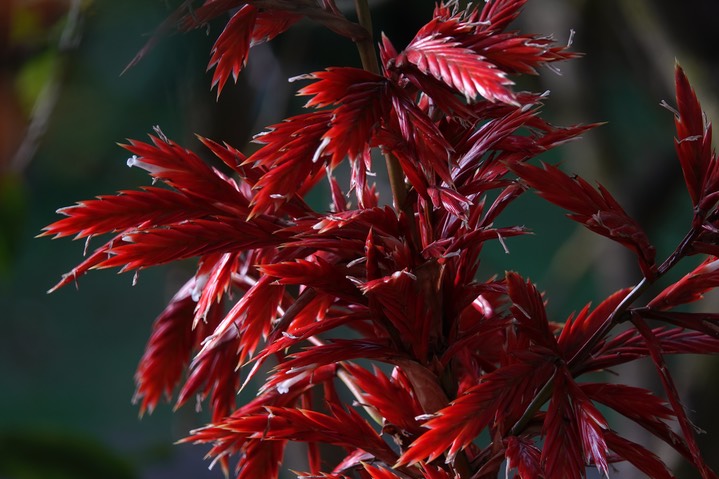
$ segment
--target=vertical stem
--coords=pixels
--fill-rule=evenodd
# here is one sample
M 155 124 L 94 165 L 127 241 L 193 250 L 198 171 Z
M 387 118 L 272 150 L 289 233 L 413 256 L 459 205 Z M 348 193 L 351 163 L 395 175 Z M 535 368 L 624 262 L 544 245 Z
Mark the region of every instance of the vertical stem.
M 373 43 L 373 30 L 370 10 L 367 0 L 355 0 L 355 5 L 359 23 L 367 30 L 368 34 L 364 39 L 356 41 L 363 68 L 368 71 L 376 74 L 380 74 L 380 69 Z M 398 213 L 404 208 L 407 194 L 402 169 L 397 159 L 393 156 L 389 154 L 385 154 L 385 159 L 389 182 L 391 187 L 393 198 L 393 202 L 395 209 Z

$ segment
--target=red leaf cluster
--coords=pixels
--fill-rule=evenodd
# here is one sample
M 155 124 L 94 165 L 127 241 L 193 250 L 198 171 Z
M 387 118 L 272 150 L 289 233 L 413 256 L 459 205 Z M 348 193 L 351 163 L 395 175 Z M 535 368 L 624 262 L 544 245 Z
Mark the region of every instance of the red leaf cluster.
M 65 217 L 46 227 L 42 235 L 111 238 L 57 284 L 57 288 L 96 268 L 138 269 L 195 257 L 198 268 L 157 319 L 136 375 L 140 412 L 152 411 L 164 396 L 179 407 L 193 396 L 209 403 L 212 423 L 193 432 L 185 441 L 212 444 L 209 455 L 226 467 L 230 456 L 237 455 L 236 477 L 278 477 L 287 441 L 306 442 L 308 471 L 298 477 L 470 479 L 497 477 L 504 464 L 508 478 L 584 478 L 591 466 L 607 477 L 612 463 L 627 461 L 650 477 L 671 478 L 673 474 L 656 455 L 619 434 L 603 411 L 612 410 L 663 440 L 690 461 L 705 478 L 716 477 L 703 460 L 664 360 L 664 354 L 719 352 L 718 316 L 676 310 L 717 286 L 718 228 L 716 154 L 710 153 L 711 129 L 683 72 L 677 68 L 677 153 L 696 212 L 692 228 L 673 254 L 658 266 L 649 236 L 608 191 L 550 165 L 532 166 L 528 161 L 594 126 L 554 127 L 539 116 L 544 95 L 512 90 L 514 75 L 536 74 L 541 65 L 577 56 L 545 38 L 506 30 L 526 0 L 496 0 L 461 10 L 456 2 L 444 2 L 402 51 L 382 36 L 379 71 L 336 66 L 295 79 L 311 82 L 300 89 L 310 111 L 276 123 L 254 139 L 262 146 L 248 157 L 229 145 L 199 139 L 231 174 L 209 167 L 198 155 L 167 139 L 158 129 L 149 143 L 130 140 L 128 164 L 147 170 L 156 185 L 80 202 L 57 211 Z M 516 272 L 490 278 L 476 276 L 484 243 L 524 234 L 524 227 L 500 225 L 504 208 L 530 188 L 592 231 L 624 245 L 635 254 L 643 280 L 562 321 L 550 319 L 539 287 Z M 332 0 L 207 0 L 191 12 L 186 1 L 170 20 L 187 31 L 229 12 L 231 16 L 211 51 L 212 83 L 220 92 L 231 74 L 236 80 L 254 43 L 271 39 L 305 16 L 357 42 L 367 42 L 368 31 L 344 18 Z M 581 375 L 647 357 L 655 364 L 668 400 L 636 386 L 583 381 Z M 394 207 L 383 206 L 369 177 L 373 149 L 381 150 L 402 180 L 394 185 Z M 685 255 L 712 253 L 699 267 L 642 304 L 641 296 Z M 334 210 L 320 212 L 303 201 L 308 190 L 327 180 Z M 238 390 L 260 380 L 257 396 L 247 404 L 236 404 Z M 351 167 L 351 182 L 343 188 L 332 171 L 345 160 Z M 320 444 L 334 445 L 342 454 L 325 457 Z

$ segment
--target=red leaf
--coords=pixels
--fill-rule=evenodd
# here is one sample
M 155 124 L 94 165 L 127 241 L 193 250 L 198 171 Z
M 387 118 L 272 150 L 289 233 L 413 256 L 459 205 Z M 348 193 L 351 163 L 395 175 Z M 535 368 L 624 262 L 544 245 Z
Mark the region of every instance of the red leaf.
M 298 95 L 314 95 L 306 106 L 322 107 L 332 105 L 340 105 L 333 112 L 331 126 L 323 136 L 323 140 L 329 141 L 325 148 L 326 154 L 332 154 L 332 164 L 337 164 L 346 154 L 355 159 L 361 155 L 381 122 L 388 112 L 387 81 L 384 77 L 356 68 L 343 67 L 345 68 L 330 68 L 323 72 L 314 73 L 301 78 L 316 79 L 315 83 L 301 89 Z
M 397 68 L 402 68 L 408 63 L 413 65 L 423 74 L 430 75 L 451 87 L 466 97 L 468 101 L 473 100 L 480 96 L 492 101 L 499 101 L 512 104 L 516 103 L 513 96 L 506 86 L 514 83 L 506 78 L 506 74 L 487 61 L 481 56 L 449 37 L 440 36 L 436 34 L 422 36 L 418 35 L 396 59 Z
M 191 292 L 194 281 L 191 280 L 175 295 L 162 313 L 158 316 L 153 325 L 153 331 L 135 375 L 137 388 L 132 402 L 140 401 L 140 416 L 146 411 L 152 412 L 163 395 L 169 400 L 184 371 L 196 342 L 195 333 L 192 328 L 192 320 L 195 303 L 192 299 Z
M 593 463 L 597 467 L 598 471 L 606 477 L 609 477 L 607 458 L 608 449 L 604 438 L 604 434 L 608 429 L 608 425 L 605 419 L 579 386 L 570 378 L 568 378 L 571 397 L 572 405 L 577 422 L 584 454 L 585 463 L 589 464 Z
M 452 461 L 458 452 L 468 446 L 485 428 L 494 426 L 496 422 L 510 419 L 518 410 L 521 416 L 536 391 L 549 379 L 553 368 L 550 363 L 539 364 L 527 362 L 510 364 L 490 373 L 483 375 L 480 383 L 468 390 L 445 408 L 437 412 L 435 416 L 424 424 L 429 430 L 416 439 L 407 451 L 402 455 L 398 464 L 413 464 L 423 460 L 430 462 L 446 453 L 448 461 Z
M 77 266 L 67 273 L 63 274 L 61 280 L 50 289 L 47 291 L 50 293 L 72 282 L 75 282 L 81 276 L 85 274 L 91 269 L 97 268 L 100 264 L 108 258 L 110 250 L 115 242 L 119 242 L 125 233 L 123 232 L 118 235 L 102 246 L 96 249 L 90 256 Z
M 251 46 L 270 41 L 280 34 L 284 32 L 300 20 L 302 16 L 292 12 L 277 10 L 266 10 L 258 12 L 256 18 L 254 28 L 252 35 Z
M 269 333 L 272 323 L 279 315 L 278 309 L 285 289 L 281 286 L 273 283 L 272 278 L 263 275 L 243 296 L 232 308 L 217 326 L 211 335 L 205 340 L 202 351 L 198 354 L 196 361 L 201 360 L 205 354 L 212 354 L 213 349 L 237 338 L 238 354 L 238 361 L 234 366 L 239 366 L 247 355 L 252 355 L 259 343 L 262 337 Z
M 491 32 L 496 32 L 504 30 L 519 14 L 527 0 L 495 0 L 486 3 L 481 12 L 478 23 L 481 29 Z
M 327 145 L 323 138 L 330 126 L 332 116 L 330 112 L 315 112 L 292 117 L 280 123 L 268 127 L 268 131 L 255 137 L 254 141 L 265 145 L 247 159 L 245 163 L 262 165 L 266 170 L 255 186 L 256 194 L 253 200 L 253 215 L 275 210 L 292 199 L 295 194 L 304 195 L 323 175 L 328 155 L 323 151 Z
M 362 465 L 372 479 L 402 479 L 404 476 L 397 475 L 389 469 L 383 468 L 374 467 L 366 463 Z
M 218 87 L 218 97 L 231 73 L 236 83 L 240 70 L 246 65 L 248 57 L 252 35 L 254 29 L 257 12 L 251 4 L 245 4 L 235 12 L 214 44 L 211 51 L 211 58 L 207 70 L 215 68 L 211 86 Z
M 236 398 L 240 384 L 240 378 L 236 367 L 239 361 L 238 355 L 237 341 L 227 341 L 207 352 L 193 361 L 189 375 L 178 395 L 176 407 L 182 406 L 192 396 L 197 395 L 199 402 L 210 396 L 210 409 L 213 423 L 219 421 L 235 409 L 236 405 Z
M 210 255 L 201 259 L 200 264 L 194 278 L 195 281 L 193 286 L 192 297 L 197 302 L 193 327 L 197 326 L 200 320 L 205 320 L 207 313 L 213 305 L 219 303 L 224 295 L 228 290 L 232 281 L 232 274 L 237 271 L 237 266 L 238 255 L 231 253 L 225 253 L 217 255 Z
M 711 151 L 712 135 L 711 124 L 707 123 L 696 96 L 682 68 L 677 65 L 675 71 L 675 77 L 678 113 L 675 117 L 675 123 L 677 134 L 675 145 L 690 196 L 695 207 L 699 206 L 705 195 L 716 191 L 719 181 L 719 174 L 716 155 Z M 704 208 L 711 205 L 700 205 Z
M 307 442 L 321 442 L 346 447 L 361 449 L 388 464 L 393 464 L 397 456 L 372 427 L 353 410 L 346 411 L 330 403 L 331 415 L 305 409 L 267 406 L 264 413 L 229 417 L 217 424 L 206 427 L 194 432 L 189 439 L 196 442 L 233 443 L 241 443 L 250 439 L 261 439 L 265 441 L 288 440 Z
M 199 219 L 184 222 L 165 227 L 134 231 L 124 234 L 121 242 L 116 242 L 108 252 L 112 255 L 96 266 L 99 268 L 122 267 L 121 271 L 133 270 L 166 263 L 177 260 L 223 252 L 239 252 L 243 250 L 273 246 L 281 244 L 281 238 L 259 227 L 255 223 L 236 218 L 223 217 L 211 220 Z
M 362 296 L 353 282 L 348 279 L 348 272 L 345 266 L 333 264 L 317 255 L 308 260 L 300 259 L 290 262 L 262 265 L 259 269 L 265 274 L 277 278 L 277 283 L 286 285 L 291 284 L 305 285 L 338 297 L 352 301 L 361 300 Z
M 553 394 L 547 412 L 543 427 L 544 445 L 542 451 L 542 461 L 544 465 L 546 478 L 556 479 L 580 479 L 584 477 L 585 467 L 582 439 L 574 409 L 570 397 L 570 384 L 572 380 L 564 370 L 559 370 L 555 376 Z
M 76 235 L 76 239 L 108 233 L 121 231 L 144 224 L 153 225 L 162 225 L 205 215 L 209 211 L 198 203 L 179 193 L 165 189 L 153 187 L 145 187 L 139 191 L 123 191 L 113 196 L 108 195 L 98 196 L 97 199 L 79 202 L 75 205 L 59 209 L 57 213 L 68 216 L 45 227 L 41 236 L 54 235 L 54 238 Z
M 537 345 L 554 354 L 558 353 L 557 343 L 547 319 L 542 296 L 531 281 L 524 281 L 521 276 L 513 272 L 507 272 L 506 279 L 509 296 L 512 302 L 511 310 L 520 331 L 525 334 Z
M 632 315 L 632 322 L 638 331 L 646 341 L 648 350 L 662 382 L 665 391 L 672 406 L 673 411 L 676 416 L 689 449 L 692 461 L 701 474 L 703 479 L 712 479 L 717 477 L 715 473 L 708 467 L 701 455 L 695 436 L 694 427 L 687 416 L 672 378 L 665 363 L 663 358 L 661 345 L 657 337 L 642 318 L 637 315 Z
M 615 410 L 615 411 L 632 420 L 645 429 L 664 441 L 690 460 L 692 455 L 687 448 L 684 440 L 673 431 L 669 423 L 675 419 L 675 415 L 666 402 L 645 389 L 626 385 L 603 383 L 584 383 L 579 385 L 589 398 Z M 616 452 L 621 454 L 621 450 Z
M 594 232 L 618 242 L 636 254 L 642 271 L 647 278 L 653 278 L 655 274 L 655 249 L 638 223 L 628 215 L 606 189 L 599 185 L 598 192 L 579 176 L 570 177 L 555 166 L 544 164 L 542 168 L 520 163 L 514 163 L 510 167 L 513 171 L 537 191 L 537 193 L 548 201 L 572 212 L 568 216 Z
M 522 437 L 510 436 L 506 440 L 507 473 L 506 475 L 509 479 L 509 471 L 516 468 L 519 475 L 522 479 L 538 479 L 542 476 L 541 457 L 541 451 L 535 446 L 533 441 Z
M 693 270 L 678 281 L 672 284 L 655 297 L 648 305 L 649 308 L 660 310 L 667 310 L 679 305 L 701 300 L 706 292 L 711 290 L 719 286 L 719 260 L 715 257 L 709 257 Z
M 653 453 L 642 446 L 624 438 L 611 431 L 606 431 L 605 436 L 606 443 L 614 452 L 632 464 L 638 469 L 653 479 L 675 479 L 662 460 Z
M 574 318 L 569 318 L 562 329 L 558 342 L 564 356 L 570 363 L 573 368 L 580 367 L 578 362 L 579 358 L 575 358 L 576 355 L 583 351 L 584 347 L 597 332 L 601 330 L 608 322 L 612 320 L 611 315 L 626 296 L 630 293 L 631 289 L 627 288 L 614 293 L 603 301 L 590 314 L 589 309 L 589 305 L 585 306 Z M 592 354 L 589 351 L 585 354 Z
M 386 421 L 383 427 L 386 431 L 388 425 L 396 427 L 401 430 L 415 434 L 421 433 L 421 428 L 416 418 L 424 412 L 415 395 L 412 386 L 400 368 L 394 368 L 391 380 L 382 371 L 375 367 L 372 372 L 348 362 L 345 366 L 358 387 L 363 391 L 363 403 L 373 408 Z
M 429 324 L 430 320 L 426 302 L 417 292 L 417 278 L 408 271 L 404 270 L 365 283 L 360 286 L 361 291 L 369 298 L 371 310 L 381 318 L 386 318 L 399 335 L 405 347 L 410 348 L 415 356 L 422 361 L 426 359 L 429 340 Z
M 235 215 L 246 215 L 249 200 L 241 194 L 235 182 L 216 170 L 207 165 L 199 156 L 164 137 L 159 130 L 160 138 L 151 135 L 152 144 L 131 140 L 128 145 L 121 145 L 134 155 L 128 161 L 128 166 L 137 166 L 149 172 L 152 177 L 160 180 L 191 198 L 195 198 L 203 202 L 212 204 L 217 209 Z

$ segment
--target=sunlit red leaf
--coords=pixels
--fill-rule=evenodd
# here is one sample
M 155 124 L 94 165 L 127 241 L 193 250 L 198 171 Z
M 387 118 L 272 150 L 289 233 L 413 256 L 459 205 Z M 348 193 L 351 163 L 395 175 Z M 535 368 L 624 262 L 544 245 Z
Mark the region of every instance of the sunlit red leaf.
M 253 200 L 253 215 L 277 209 L 289 201 L 296 194 L 304 195 L 318 181 L 323 174 L 327 159 L 324 149 L 328 144 L 322 139 L 330 126 L 332 116 L 330 112 L 313 112 L 292 117 L 281 123 L 268 127 L 268 131 L 255 137 L 255 142 L 264 145 L 246 160 L 246 164 L 257 164 L 265 167 L 265 172 L 255 185 L 256 194 Z
M 216 41 L 212 49 L 208 70 L 214 68 L 215 70 L 212 80 L 212 87 L 217 86 L 219 96 L 230 75 L 237 81 L 240 70 L 246 66 L 257 13 L 256 9 L 250 4 L 245 4 L 235 12 Z
M 504 30 L 519 14 L 527 0 L 496 0 L 486 3 L 480 14 L 479 21 L 480 29 L 494 32 Z
M 401 68 L 408 64 L 414 65 L 420 72 L 442 81 L 470 100 L 473 100 L 480 96 L 492 101 L 499 101 L 507 103 L 514 103 L 513 95 L 506 87 L 514 82 L 506 78 L 506 73 L 500 70 L 473 51 L 462 46 L 460 42 L 453 41 L 451 37 L 445 37 L 437 35 L 428 35 L 414 39 L 402 53 L 396 58 L 396 67 Z
M 263 275 L 256 283 L 252 285 L 237 303 L 230 310 L 203 344 L 203 349 L 197 357 L 196 361 L 202 360 L 203 356 L 213 354 L 213 349 L 238 338 L 236 342 L 238 357 L 238 361 L 234 366 L 239 366 L 247 355 L 252 355 L 260 342 L 269 333 L 272 323 L 279 314 L 278 310 L 284 291 L 284 287 L 273 283 L 272 278 Z
M 43 235 L 52 235 L 56 238 L 74 235 L 79 238 L 126 230 L 143 224 L 162 225 L 207 214 L 208 210 L 182 194 L 166 189 L 154 187 L 145 187 L 138 191 L 123 191 L 114 196 L 104 195 L 92 200 L 81 201 L 75 205 L 59 209 L 57 213 L 68 216 L 43 228 Z
M 322 442 L 361 449 L 388 464 L 393 464 L 397 456 L 372 427 L 353 410 L 345 410 L 337 406 L 331 406 L 331 415 L 305 409 L 267 406 L 264 413 L 235 417 L 228 417 L 220 423 L 203 428 L 197 431 L 188 439 L 196 442 L 241 443 L 249 439 L 261 439 L 267 441 L 284 440 Z
M 558 352 L 557 343 L 548 322 L 541 293 L 536 288 L 529 280 L 525 281 L 521 276 L 513 272 L 509 272 L 505 275 L 509 296 L 512 302 L 511 310 L 520 331 L 525 334 L 535 343 L 553 354 Z
M 167 227 L 128 232 L 124 234 L 121 241 L 115 243 L 109 251 L 110 256 L 97 266 L 101 268 L 122 267 L 122 271 L 138 269 L 178 260 L 221 252 L 240 252 L 248 249 L 275 246 L 281 242 L 280 238 L 250 222 L 240 219 L 224 217 L 221 221 L 217 219 L 212 220 L 202 219 L 190 220 Z
M 387 104 L 387 82 L 385 78 L 360 69 L 347 68 L 331 68 L 323 72 L 318 72 L 306 77 L 317 81 L 299 91 L 299 95 L 313 95 L 307 105 L 319 107 L 338 105 L 333 111 L 331 126 L 323 136 L 323 140 L 328 142 L 325 148 L 326 153 L 333 156 L 332 164 L 336 164 L 346 155 L 356 159 L 363 151 L 388 111 Z

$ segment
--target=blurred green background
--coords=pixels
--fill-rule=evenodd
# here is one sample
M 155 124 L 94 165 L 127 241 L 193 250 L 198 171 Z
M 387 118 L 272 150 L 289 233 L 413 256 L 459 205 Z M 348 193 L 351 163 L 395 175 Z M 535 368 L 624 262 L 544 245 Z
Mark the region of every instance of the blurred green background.
M 255 48 L 237 86 L 228 85 L 219 100 L 209 89 L 211 74 L 205 73 L 209 52 L 223 22 L 193 32 L 167 36 L 135 67 L 119 75 L 177 2 L 162 0 L 6 0 L 0 3 L 0 479 L 59 478 L 188 478 L 221 477 L 220 470 L 208 472 L 201 448 L 172 444 L 204 421 L 189 406 L 173 414 L 167 406 L 140 420 L 130 400 L 134 391 L 133 375 L 154 318 L 190 272 L 187 264 L 142 271 L 134 288 L 132 275 L 117 275 L 111 271 L 94 272 L 50 296 L 44 293 L 82 259 L 84 243 L 34 238 L 44 226 L 58 218 L 54 210 L 83 199 L 148 184 L 145 173 L 126 167 L 127 154 L 115 144 L 129 138 L 143 139 L 155 124 L 179 144 L 199 150 L 195 133 L 241 147 L 267 124 L 276 122 L 301 105 L 286 78 L 334 65 L 358 65 L 353 45 L 306 21 L 271 44 Z M 675 57 L 685 67 L 710 117 L 719 118 L 718 89 L 719 1 L 686 0 L 680 3 L 643 0 L 531 0 L 518 26 L 529 32 L 552 33 L 563 43 L 575 29 L 574 48 L 587 54 L 584 58 L 561 66 L 561 76 L 546 70 L 540 79 L 524 80 L 520 86 L 552 92 L 546 108 L 546 118 L 558 124 L 609 122 L 551 158 L 589 179 L 602 181 L 648 230 L 663 259 L 683 235 L 690 219 L 690 206 L 673 152 L 673 116 L 658 105 L 661 99 L 673 104 L 673 66 Z M 547 293 L 550 312 L 560 321 L 570 312 L 638 279 L 638 272 L 623 251 L 574 227 L 559 211 L 528 195 L 507 212 L 505 224 L 527 224 L 537 236 L 509 241 L 510 255 L 489 247 L 481 271 L 487 275 L 513 269 L 534 279 Z M 696 423 L 711 433 L 701 437 L 710 462 L 719 470 L 714 451 L 719 449 L 719 420 L 713 410 L 718 400 L 716 359 L 674 361 L 678 380 Z M 385 31 L 399 49 L 431 15 L 432 0 L 387 0 L 373 2 L 375 31 Z M 652 373 L 641 366 L 623 371 L 636 382 L 652 387 Z

